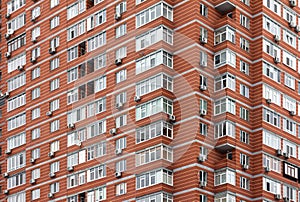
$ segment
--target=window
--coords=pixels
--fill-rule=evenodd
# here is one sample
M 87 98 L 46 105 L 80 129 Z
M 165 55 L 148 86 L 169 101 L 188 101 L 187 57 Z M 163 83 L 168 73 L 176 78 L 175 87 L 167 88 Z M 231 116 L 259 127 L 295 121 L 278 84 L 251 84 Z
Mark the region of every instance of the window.
M 126 137 L 122 137 L 122 138 L 116 140 L 116 145 L 115 143 L 116 150 L 118 149 L 122 149 L 121 150 L 126 148 L 126 143 L 127 145 L 126 141 Z
M 286 30 L 283 30 L 283 41 L 285 42 L 294 48 L 296 48 L 296 36 L 290 32 Z
M 25 144 L 26 142 L 26 134 L 27 133 L 23 132 L 22 133 L 12 136 L 8 138 L 7 139 L 7 148 L 10 149 L 10 150 L 18 147 Z
M 38 27 L 33 28 L 31 32 L 31 41 L 36 41 L 36 40 L 41 34 L 41 29 L 38 25 Z
M 169 114 L 173 114 L 173 105 L 172 101 L 166 99 L 161 97 L 162 98 L 157 98 L 146 103 L 140 104 L 142 105 L 137 106 L 136 111 L 136 119 L 137 121 L 141 119 L 145 118 L 158 113 L 163 112 Z
M 208 15 L 208 7 L 202 3 L 200 3 L 200 15 L 207 17 Z
M 34 89 L 31 91 L 32 96 L 32 100 L 36 99 L 36 98 L 40 97 L 40 88 L 39 87 Z
M 286 95 L 283 95 L 283 108 L 289 111 L 296 113 L 296 100 Z
M 35 200 L 40 198 L 40 189 L 35 189 L 31 191 L 31 200 Z
M 263 26 L 265 30 L 266 28 L 266 30 L 274 35 L 276 35 L 280 37 L 281 36 L 280 32 L 281 34 L 281 29 L 279 24 L 275 23 L 277 22 L 265 16 L 263 18 Z M 267 0 L 269 1 L 271 0 Z
M 232 28 L 228 26 L 220 28 L 216 31 L 215 31 L 214 35 L 215 45 L 216 45 L 223 42 L 227 40 L 233 43 L 235 43 L 235 30 Z
M 163 41 L 171 45 L 173 44 L 173 31 L 165 26 L 159 26 L 155 28 L 154 28 L 151 30 L 146 32 L 141 35 L 137 36 L 136 41 L 136 51 L 138 51 L 146 48 L 160 41 Z
M 12 13 L 25 5 L 25 0 L 11 0 L 7 2 L 7 13 L 11 14 Z
M 104 23 L 105 21 L 106 23 L 106 10 L 101 10 L 99 11 L 93 15 L 89 16 L 86 21 L 87 21 L 87 31 L 92 30 L 94 27 L 99 26 L 99 25 Z
M 208 57 L 207 53 L 203 51 L 200 51 L 200 65 L 204 67 L 207 67 Z
M 22 66 L 26 64 L 26 53 L 24 53 L 26 52 L 22 53 L 8 60 L 7 63 L 8 63 L 7 66 L 8 69 L 7 70 L 9 74 L 11 72 L 18 69 L 18 66 Z
M 136 202 L 146 202 L 146 201 L 148 202 L 157 201 L 172 202 L 173 200 L 173 196 L 171 194 L 164 192 L 159 192 L 151 194 L 136 198 Z M 205 201 L 200 201 L 203 202 Z M 205 202 L 207 202 L 206 200 Z
M 55 27 L 59 26 L 60 21 L 59 23 L 60 19 L 59 16 L 57 16 L 53 17 L 50 21 L 50 29 L 54 29 Z
M 161 159 L 171 162 L 173 161 L 173 149 L 165 145 L 157 145 L 159 146 L 154 146 L 150 148 L 147 148 L 141 151 L 137 151 L 136 154 L 136 166 L 144 165 Z
M 38 168 L 31 171 L 31 179 L 36 179 L 40 178 L 40 168 Z
M 208 125 L 204 123 L 200 123 L 200 134 L 206 136 L 207 136 L 208 132 Z
M 40 16 L 41 12 L 41 10 L 40 6 L 36 6 L 38 7 L 33 8 L 31 12 L 31 19 L 33 20 Z
M 36 139 L 40 137 L 40 128 L 35 128 L 37 129 L 33 129 L 31 132 L 31 136 L 32 140 Z
M 234 185 L 235 185 L 235 172 L 227 169 L 226 169 L 222 171 L 219 171 L 215 172 L 214 176 L 215 182 L 215 186 L 221 185 L 227 183 Z
M 96 188 L 92 191 L 87 192 L 87 202 L 93 202 L 94 200 L 97 201 L 105 201 L 106 199 L 106 187 L 99 187 L 97 188 Z
M 59 109 L 59 99 L 58 99 L 51 101 L 49 105 L 50 105 L 49 108 L 51 112 L 55 111 L 55 110 Z
M 56 183 L 50 184 L 50 193 L 55 193 L 59 192 L 59 184 L 60 186 L 59 182 L 54 182 Z
M 57 48 L 59 45 L 59 36 L 56 37 L 50 40 L 50 47 L 53 48 Z
M 228 121 L 224 121 L 226 122 L 217 123 L 214 128 L 215 129 L 214 134 L 215 139 L 221 138 L 225 136 L 233 137 L 234 139 L 235 135 L 235 125 L 232 123 Z
M 155 185 L 156 184 L 162 183 L 173 186 L 173 172 L 165 169 L 159 169 L 157 170 L 156 170 L 141 174 L 136 176 L 136 190 L 144 188 Z
M 87 172 L 87 182 L 93 181 L 104 177 L 106 176 L 106 167 L 105 165 L 101 165 L 93 168 L 88 169 Z
M 122 172 L 126 171 L 126 160 L 122 160 L 117 162 L 116 161 L 115 170 L 117 172 Z
M 116 185 L 116 194 L 117 196 L 121 195 L 126 194 L 127 184 L 128 183 L 123 183 Z
M 296 196 L 297 188 L 294 188 L 290 186 L 284 184 L 283 187 L 283 197 L 285 197 L 289 199 L 291 201 L 296 201 Z
M 73 111 L 68 112 L 67 117 L 67 123 L 69 124 L 73 124 L 75 123 L 83 120 L 86 119 L 86 108 L 84 105 L 83 107 L 79 107 L 75 109 L 71 110 Z
M 280 81 L 280 70 L 279 70 L 273 66 L 267 63 L 263 62 L 263 74 L 273 80 L 279 83 Z
M 214 107 L 214 114 L 217 115 L 227 112 L 234 114 L 235 114 L 235 101 L 230 98 L 223 98 L 223 99 L 216 101 L 215 100 Z
M 9 189 L 20 186 L 24 184 L 25 184 L 26 179 L 26 175 L 25 172 L 21 172 L 23 173 L 19 173 L 12 175 L 14 176 L 9 177 L 7 181 L 7 189 Z
M 298 179 L 298 167 L 294 166 L 293 165 L 286 162 L 283 163 L 284 169 L 284 171 L 283 176 L 286 177 L 290 178 L 291 176 L 294 179 Z
M 16 50 L 26 45 L 26 34 L 24 34 L 26 33 L 22 34 L 16 37 L 9 41 L 8 40 L 7 47 L 8 52 L 11 52 Z
M 236 82 L 235 80 L 235 76 L 232 75 L 228 73 L 225 74 L 221 76 L 216 78 L 215 81 L 215 91 L 217 91 L 221 90 L 225 88 L 228 88 L 234 91 L 235 91 L 235 86 Z
M 122 115 L 117 117 L 115 123 L 116 121 L 116 128 L 119 128 L 123 126 L 127 125 L 127 115 L 125 114 L 126 115 Z
M 90 160 L 98 158 L 105 155 L 106 153 L 106 142 L 102 142 L 95 144 L 88 147 L 87 148 L 87 160 Z
M 249 179 L 244 177 L 240 177 L 240 187 L 243 189 L 250 190 L 250 180 Z
M 276 149 L 281 149 L 281 141 L 280 137 L 268 131 L 264 130 L 263 131 L 263 144 L 264 144 L 271 147 L 271 148 Z
M 281 161 L 279 159 L 269 156 L 265 154 L 263 154 L 263 166 L 266 168 L 267 167 L 271 170 L 275 172 L 280 173 L 281 171 Z
M 263 111 L 263 120 L 267 122 L 272 125 L 276 126 L 276 127 L 280 128 L 280 122 L 281 120 L 280 115 L 274 112 L 264 108 Z
M 240 164 L 243 165 L 250 165 L 249 160 L 250 162 L 249 158 L 250 157 L 242 153 L 240 153 Z
M 59 120 L 55 120 L 51 122 L 50 125 L 50 132 L 54 132 L 58 130 L 59 130 L 60 123 Z
M 126 92 L 121 92 L 123 93 L 118 93 L 120 94 L 116 95 L 115 99 L 115 103 L 119 103 L 123 104 L 126 103 L 126 99 L 127 101 L 126 96 L 127 96 Z
M 286 140 L 283 140 L 283 152 L 288 154 L 292 157 L 296 158 L 296 148 L 297 148 L 296 144 L 293 143 Z
M 88 39 L 87 44 L 88 42 L 88 47 L 87 51 L 90 52 L 105 45 L 106 43 L 106 32 L 101 32 L 96 35 Z
M 116 83 L 119 83 L 126 80 L 127 74 L 127 70 L 125 69 L 122 70 L 116 73 Z
M 106 66 L 106 54 L 104 53 L 105 54 L 100 54 L 94 58 L 95 66 L 96 71 L 98 69 L 100 69 Z
M 205 76 L 201 75 L 200 76 L 200 86 L 207 87 L 207 78 Z
M 31 76 L 32 80 L 36 79 L 36 78 L 40 77 L 40 67 L 38 67 L 34 68 L 31 72 Z
M 127 28 L 126 24 L 121 24 L 123 25 L 118 26 L 115 31 L 116 33 L 116 38 L 118 38 L 126 34 L 127 30 L 126 26 Z
M 20 28 L 24 26 L 25 24 L 25 13 L 23 13 L 13 19 L 7 22 L 7 29 L 11 29 L 11 30 L 15 31 Z
M 200 183 L 203 182 L 207 183 L 207 179 L 208 173 L 206 171 L 200 170 L 198 175 L 199 177 L 199 181 Z
M 60 147 L 59 145 L 59 141 L 58 140 L 53 142 L 50 144 L 50 152 L 54 152 L 59 151 Z
M 249 87 L 245 86 L 247 85 L 241 84 L 240 85 L 240 94 L 247 98 L 249 98 Z
M 126 47 L 122 47 L 116 50 L 115 55 L 116 59 L 121 59 L 126 57 L 127 55 L 127 47 L 125 46 Z
M 249 144 L 250 143 L 249 138 L 249 133 L 248 133 L 244 131 L 240 130 L 240 141 L 244 143 Z
M 249 121 L 249 110 L 243 107 L 240 107 L 240 118 L 246 121 Z
M 67 181 L 67 188 L 70 188 L 75 187 L 79 185 L 82 185 L 86 183 L 86 174 L 85 172 L 81 172 L 70 176 L 68 176 Z
M 266 99 L 271 99 L 271 102 L 279 106 L 281 106 L 281 93 L 275 89 L 274 89 L 271 87 L 265 84 L 263 84 L 263 97 Z
M 14 117 L 8 118 L 7 123 L 7 130 L 9 131 L 24 125 L 26 124 L 26 114 L 24 113 L 16 115 Z
M 7 110 L 8 112 L 18 108 L 25 105 L 26 103 L 26 95 L 27 94 L 24 93 L 20 94 L 12 98 L 8 99 L 7 104 Z
M 274 194 L 280 194 L 281 192 L 281 184 L 278 182 L 272 180 L 265 177 L 263 177 L 263 190 L 266 191 L 270 192 Z
M 248 17 L 242 14 L 240 14 L 240 24 L 244 27 L 248 29 L 250 29 L 250 21 Z
M 240 37 L 240 48 L 248 52 L 249 52 L 249 41 L 244 38 Z
M 86 21 L 84 20 L 76 24 L 71 26 L 71 27 L 67 29 L 67 40 L 69 41 L 85 33 L 86 29 L 85 30 L 86 23 L 85 23 Z
M 163 64 L 168 67 L 171 68 L 173 67 L 173 56 L 169 53 L 163 50 L 159 50 L 144 57 L 136 61 L 136 74 L 139 74 L 155 67 L 161 64 Z
M 32 49 L 31 54 L 32 60 L 38 58 L 40 55 L 40 47 L 35 47 L 37 48 Z
M 50 82 L 50 91 L 53 91 L 59 88 L 59 83 L 60 79 L 58 78 L 55 79 Z
M 158 74 L 158 75 L 151 77 L 137 83 L 136 86 L 136 94 L 137 96 L 141 96 L 154 91 L 160 88 L 163 88 L 172 92 L 173 88 L 173 78 L 165 74 Z
M 242 2 L 248 6 L 250 6 L 250 0 L 241 0 L 241 2 Z
M 52 8 L 58 5 L 59 5 L 59 0 L 50 0 L 50 8 Z
M 276 0 L 263 0 L 263 2 L 264 6 L 265 6 L 271 10 L 275 13 L 280 16 L 281 14 L 281 4 Z
M 17 202 L 15 201 L 21 202 L 25 202 L 26 200 L 26 193 L 25 191 L 23 192 L 19 192 L 15 194 L 11 195 L 10 194 L 7 198 L 7 202 Z
M 10 172 L 16 170 L 25 166 L 26 160 L 25 161 L 26 157 L 25 152 L 21 152 L 21 153 L 16 154 L 7 158 L 7 171 Z
M 263 42 L 263 51 L 275 58 L 275 57 L 279 58 L 280 61 L 281 58 L 281 49 L 276 45 L 275 45 L 272 43 L 264 39 Z
M 228 64 L 232 66 L 233 67 L 235 67 L 236 61 L 236 54 L 232 51 L 228 49 L 224 50 L 223 50 L 215 54 L 214 58 L 214 62 L 215 68 L 217 68 L 223 65 Z
M 86 1 L 84 0 L 78 0 L 78 1 L 67 8 L 67 20 L 71 20 L 70 19 L 75 17 L 86 10 Z
M 32 159 L 36 159 L 40 158 L 40 148 L 37 148 L 31 151 L 31 157 Z
M 283 18 L 288 22 L 296 22 L 296 13 L 293 11 L 285 7 L 283 9 Z
M 284 79 L 284 84 L 288 87 L 294 90 L 295 90 L 295 78 L 290 75 L 286 73 L 285 72 Z
M 32 119 L 33 120 L 40 117 L 40 108 L 36 108 L 32 110 L 31 109 Z
M 140 128 L 136 129 L 136 143 L 138 143 L 143 142 L 148 140 L 162 135 L 168 137 L 168 138 L 172 138 L 173 136 L 173 125 L 166 122 L 160 121 L 159 122 L 153 123 L 149 125 L 144 126 Z
M 22 73 L 12 78 L 7 81 L 8 92 L 10 92 L 19 88 L 25 85 L 26 83 L 26 74 L 24 73 Z
M 203 99 L 200 99 L 200 110 L 203 110 L 207 111 L 207 101 Z
M 159 3 L 155 5 L 142 11 L 136 15 L 136 28 L 140 27 L 162 16 L 166 18 L 171 21 L 173 21 L 173 8 L 165 3 Z
M 57 161 L 50 164 L 50 173 L 55 173 L 59 171 L 60 169 L 60 165 L 59 161 Z

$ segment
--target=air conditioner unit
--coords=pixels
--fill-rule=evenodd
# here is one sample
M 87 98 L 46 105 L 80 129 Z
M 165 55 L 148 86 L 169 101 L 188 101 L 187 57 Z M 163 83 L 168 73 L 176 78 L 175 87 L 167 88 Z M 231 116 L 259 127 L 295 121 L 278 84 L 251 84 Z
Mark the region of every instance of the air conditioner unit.
M 203 116 L 207 115 L 207 111 L 205 109 L 201 109 L 200 111 L 200 115 Z
M 9 19 L 11 15 L 10 13 L 7 13 L 5 16 L 6 19 Z
M 37 57 L 32 56 L 34 57 L 31 57 L 30 61 L 33 63 L 35 63 L 37 59 L 35 58 Z
M 72 166 L 70 166 L 66 169 L 70 172 L 74 170 L 74 167 Z
M 6 52 L 5 55 L 6 58 L 9 58 L 11 56 L 11 52 Z
M 200 187 L 206 187 L 207 186 L 207 182 L 205 181 L 200 181 L 199 183 Z
M 274 57 L 274 61 L 277 65 L 280 61 L 280 58 L 277 56 Z
M 245 170 L 249 169 L 249 165 L 247 164 L 243 164 L 242 166 L 244 170 Z
M 76 140 L 75 143 L 77 146 L 81 146 L 82 144 L 83 143 L 79 140 Z
M 294 111 L 289 111 L 289 113 L 291 116 L 295 116 L 296 114 L 296 112 Z
M 117 13 L 119 12 L 115 13 L 115 19 L 117 20 L 121 19 L 121 13 Z
M 269 104 L 271 104 L 272 100 L 268 98 L 267 100 L 266 98 L 266 102 Z
M 207 86 L 205 85 L 200 85 L 200 90 L 204 91 L 207 90 Z
M 9 173 L 7 172 L 6 171 L 3 175 L 4 178 L 8 178 L 9 177 Z
M 14 34 L 14 30 L 12 29 L 8 29 L 7 32 L 7 34 L 11 35 Z
M 279 194 L 274 194 L 275 199 L 280 200 L 281 199 L 281 195 Z
M 73 123 L 69 123 L 68 126 L 68 128 L 74 129 L 75 128 L 75 124 Z
M 122 172 L 116 172 L 115 174 L 116 178 L 118 178 L 122 177 Z
M 208 40 L 207 41 L 207 37 L 200 37 L 200 41 L 202 44 L 206 44 Z
M 295 28 L 296 33 L 297 32 L 300 32 L 300 25 L 297 25 Z
M 290 158 L 290 154 L 288 152 L 284 152 L 283 155 L 286 159 Z
M 289 198 L 287 197 L 283 197 L 284 202 L 289 202 Z
M 122 64 L 122 59 L 118 58 L 115 60 L 115 64 L 118 65 Z
M 291 28 L 295 28 L 296 26 L 296 22 L 294 21 L 290 21 L 289 25 Z
M 294 0 L 290 0 L 289 2 L 291 7 L 295 7 L 296 5 L 296 1 Z
M 123 103 L 119 102 L 117 103 L 116 104 L 116 108 L 119 109 L 123 107 Z
M 55 47 L 51 47 L 50 49 L 49 47 L 49 53 L 52 55 L 56 53 L 56 48 Z
M 20 65 L 17 67 L 19 71 L 23 71 L 24 69 L 24 65 Z
M 282 154 L 282 150 L 281 149 L 277 149 L 276 154 L 277 152 L 277 156 L 281 156 Z
M 8 96 L 9 98 L 9 92 L 5 92 L 6 93 L 2 94 L 0 95 L 7 98 Z
M 5 195 L 9 194 L 9 190 L 4 190 L 4 194 L 7 194 Z
M 199 155 L 198 158 L 198 162 L 202 162 L 206 161 L 207 157 L 206 155 Z
M 116 149 L 115 152 L 117 155 L 122 154 L 122 149 Z
M 176 120 L 176 119 L 175 115 L 169 115 L 169 117 L 168 118 L 170 122 L 175 122 Z
M 6 40 L 7 39 L 9 39 L 11 35 L 7 33 L 5 35 Z
M 5 151 L 6 154 L 11 154 L 11 149 L 8 149 L 6 150 Z
M 55 153 L 53 152 L 49 152 L 48 155 L 50 157 L 54 157 L 55 155 Z
M 206 67 L 207 67 L 207 62 L 205 61 L 201 61 L 200 64 L 201 66 Z
M 265 170 L 265 172 L 270 172 L 271 170 L 269 166 L 268 166 L 264 168 Z
M 139 96 L 135 96 L 134 99 L 135 102 L 139 102 L 141 99 L 141 97 Z
M 48 193 L 48 198 L 53 198 L 54 196 L 54 194 L 52 193 Z
M 275 42 L 279 42 L 280 40 L 280 36 L 276 34 L 275 36 L 274 34 L 274 40 Z
M 30 161 L 32 164 L 35 163 L 36 159 L 35 158 L 31 158 Z
M 45 114 L 48 116 L 52 116 L 53 112 L 51 111 L 49 111 Z
M 49 176 L 50 178 L 54 178 L 56 175 L 56 174 L 52 172 L 48 174 L 50 175 Z
M 111 136 L 112 135 L 116 135 L 117 133 L 117 129 L 116 128 L 112 128 L 110 131 Z
M 35 184 L 36 182 L 36 180 L 35 179 L 31 179 L 30 182 L 31 184 Z
M 35 36 L 33 36 L 31 40 L 31 41 L 35 43 L 36 41 L 37 43 L 37 37 Z

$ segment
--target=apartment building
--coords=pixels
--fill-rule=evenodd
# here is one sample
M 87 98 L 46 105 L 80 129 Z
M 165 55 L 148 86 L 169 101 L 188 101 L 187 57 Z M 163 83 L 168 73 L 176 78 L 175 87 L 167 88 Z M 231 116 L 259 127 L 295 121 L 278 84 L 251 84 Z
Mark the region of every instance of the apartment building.
M 0 120 L 0 201 L 11 202 L 40 201 L 93 202 L 104 201 L 171 202 L 198 201 L 203 202 L 300 201 L 300 52 L 300 0 L 88 0 L 1 0 Z

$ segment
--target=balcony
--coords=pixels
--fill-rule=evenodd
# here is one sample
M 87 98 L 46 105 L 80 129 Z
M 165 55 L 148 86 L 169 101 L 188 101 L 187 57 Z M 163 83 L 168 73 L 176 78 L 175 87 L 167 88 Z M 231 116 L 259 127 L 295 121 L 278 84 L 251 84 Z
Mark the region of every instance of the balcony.
M 228 0 L 224 0 L 226 1 L 222 0 L 224 1 L 220 3 L 215 6 L 215 8 L 218 12 L 222 14 L 222 15 L 233 11 L 236 7 L 235 4 Z
M 227 153 L 225 152 L 231 151 L 236 148 L 235 144 L 236 146 L 235 139 L 233 138 L 228 136 L 224 136 L 224 137 L 218 139 L 218 141 L 215 146 L 215 149 L 220 152 L 223 153 Z

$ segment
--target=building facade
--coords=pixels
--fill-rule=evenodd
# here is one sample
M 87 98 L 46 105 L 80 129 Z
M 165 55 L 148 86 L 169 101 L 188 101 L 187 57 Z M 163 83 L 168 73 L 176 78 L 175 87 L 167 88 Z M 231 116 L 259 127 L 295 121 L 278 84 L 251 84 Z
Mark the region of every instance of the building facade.
M 0 200 L 9 202 L 46 201 L 86 202 L 107 201 L 167 202 L 176 201 L 224 202 L 273 201 L 300 201 L 300 76 L 300 0 L 131 0 L 1 0 L 1 60 L 0 103 L 1 113 Z

